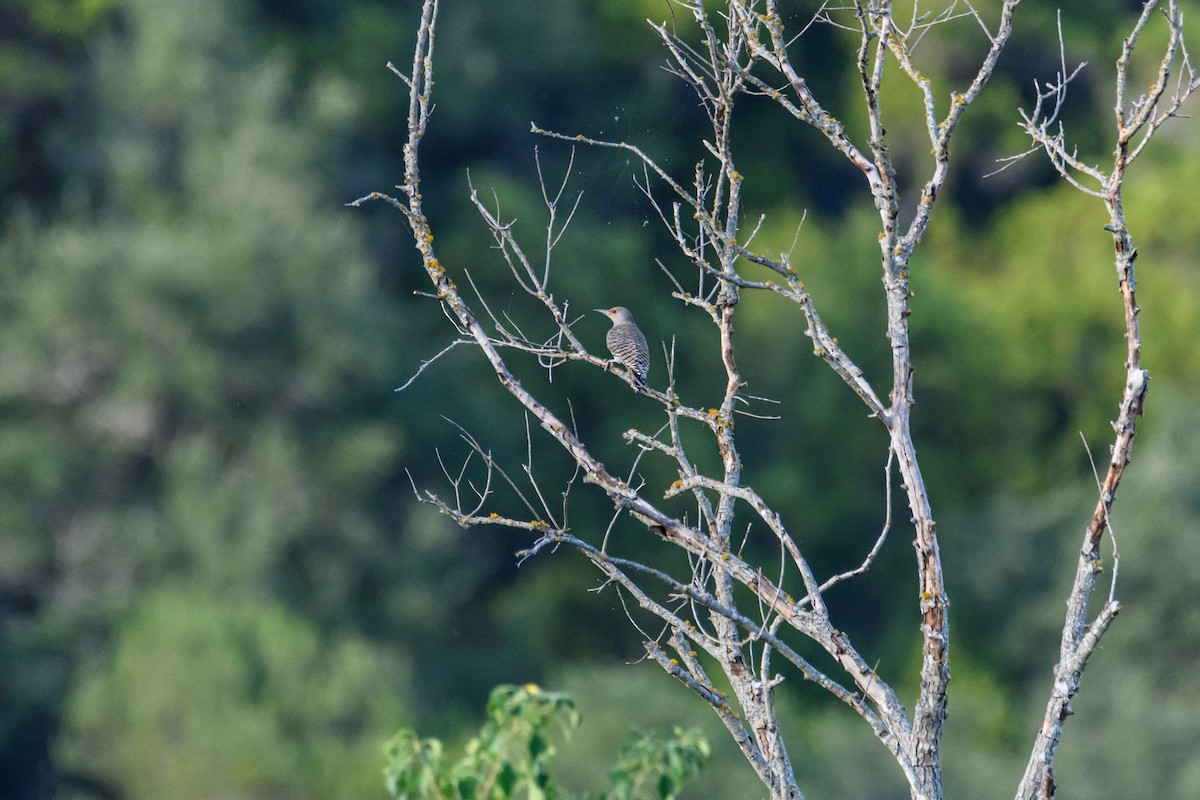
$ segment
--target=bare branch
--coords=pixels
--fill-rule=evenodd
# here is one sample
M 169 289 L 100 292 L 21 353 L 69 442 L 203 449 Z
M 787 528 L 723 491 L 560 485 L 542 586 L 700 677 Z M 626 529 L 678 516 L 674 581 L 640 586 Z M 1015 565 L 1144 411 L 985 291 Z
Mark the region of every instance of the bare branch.
M 1182 41 L 1182 18 L 1176 0 L 1169 0 L 1164 16 L 1168 26 L 1168 38 L 1155 81 L 1147 92 L 1131 102 L 1126 99 L 1129 61 L 1159 2 L 1148 0 L 1125 42 L 1116 66 L 1115 155 L 1111 171 L 1101 180 L 1101 192 L 1088 192 L 1102 200 L 1110 219 L 1106 228 L 1113 236 L 1115 265 L 1124 314 L 1125 362 L 1126 377 L 1117 415 L 1107 471 L 1099 483 L 1097 503 L 1083 538 L 1074 582 L 1067 599 L 1067 612 L 1062 631 L 1059 658 L 1043 722 L 1035 739 L 1028 764 L 1016 795 L 1019 800 L 1054 797 L 1056 786 L 1053 776 L 1053 763 L 1070 709 L 1070 699 L 1078 691 L 1086 661 L 1120 609 L 1115 596 L 1115 574 L 1111 582 L 1108 600 L 1094 620 L 1088 622 L 1090 600 L 1102 566 L 1100 546 L 1106 529 L 1113 538 L 1115 560 L 1116 544 L 1110 525 L 1112 505 L 1131 455 L 1137 419 L 1142 413 L 1150 375 L 1141 366 L 1141 345 L 1135 271 L 1137 251 L 1125 222 L 1122 194 L 1127 167 L 1160 123 L 1174 114 L 1179 104 L 1196 88 L 1191 82 L 1160 111 L 1170 70 L 1179 52 L 1185 54 L 1185 68 L 1191 75 Z M 1130 143 L 1140 130 L 1145 136 L 1131 154 Z M 1056 151 L 1048 150 L 1053 161 Z
M 460 339 L 456 339 L 436 354 L 430 358 L 421 362 L 421 364 L 414 374 L 403 384 L 393 391 L 399 392 L 406 389 L 429 367 L 455 347 L 466 344 L 470 344 L 470 340 Z
M 833 576 L 820 586 L 818 592 L 823 593 L 833 586 L 842 581 L 861 574 L 867 571 L 881 550 L 890 530 L 892 522 L 892 467 L 894 459 L 894 451 L 889 449 L 887 463 L 885 467 L 885 520 L 879 535 L 875 543 L 861 564 L 855 569 Z M 802 606 L 806 599 L 801 601 Z

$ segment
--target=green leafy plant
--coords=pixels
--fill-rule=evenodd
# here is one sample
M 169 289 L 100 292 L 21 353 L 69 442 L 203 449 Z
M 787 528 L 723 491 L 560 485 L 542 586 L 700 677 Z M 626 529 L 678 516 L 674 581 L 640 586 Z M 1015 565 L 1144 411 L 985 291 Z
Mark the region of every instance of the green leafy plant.
M 552 783 L 547 764 L 556 752 L 549 734 L 556 725 L 565 738 L 580 724 L 580 716 L 570 695 L 544 691 L 535 685 L 503 686 L 493 689 L 487 704 L 488 719 L 477 735 L 466 744 L 462 757 L 450 764 L 441 740 L 420 738 L 413 731 L 403 730 L 385 744 L 385 786 L 395 800 L 503 800 L 517 797 L 540 800 L 572 796 Z M 682 785 L 701 770 L 711 756 L 709 745 L 699 732 L 675 729 L 672 739 L 657 733 L 640 734 L 624 746 L 610 774 L 610 789 L 598 795 L 598 800 L 633 800 L 637 798 L 675 799 Z
M 674 738 L 665 738 L 658 732 L 645 733 L 624 745 L 617 763 L 610 772 L 611 789 L 602 796 L 605 800 L 631 800 L 648 796 L 669 800 L 676 797 L 684 783 L 699 772 L 708 761 L 711 751 L 705 738 L 696 730 L 685 731 L 678 727 L 674 727 Z

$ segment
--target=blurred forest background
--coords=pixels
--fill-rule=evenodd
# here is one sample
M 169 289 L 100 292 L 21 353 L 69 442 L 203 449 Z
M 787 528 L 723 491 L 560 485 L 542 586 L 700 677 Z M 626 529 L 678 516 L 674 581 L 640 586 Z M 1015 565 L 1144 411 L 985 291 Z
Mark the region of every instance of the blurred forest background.
M 580 558 L 564 551 L 515 566 L 521 535 L 461 530 L 415 502 L 411 486 L 443 488 L 435 447 L 452 463 L 466 452 L 449 417 L 514 466 L 525 450 L 525 424 L 476 354 L 456 350 L 401 393 L 393 391 L 452 336 L 435 302 L 412 296 L 426 285 L 401 216 L 383 203 L 356 211 L 344 203 L 399 182 L 408 90 L 383 65 L 410 63 L 418 6 L 415 0 L 3 0 L 0 12 L 0 798 L 380 798 L 381 743 L 400 726 L 456 741 L 478 726 L 487 692 L 497 683 L 533 681 L 577 697 L 584 725 L 562 749 L 556 773 L 579 790 L 597 787 L 628 730 L 702 725 L 717 755 L 693 786 L 694 797 L 759 797 L 763 791 L 707 710 L 640 656 L 640 637 Z M 955 636 L 945 770 L 948 797 L 1011 797 L 1048 692 L 1066 591 L 1096 490 L 1083 438 L 1103 462 L 1122 381 L 1121 309 L 1101 207 L 1063 184 L 1037 155 L 989 179 L 998 159 L 1026 149 L 1016 110 L 1060 67 L 1054 4 L 1023 3 L 1013 46 L 956 137 L 951 184 L 912 269 L 919 451 L 940 525 Z M 1200 508 L 1200 124 L 1172 122 L 1133 169 L 1125 198 L 1139 251 L 1144 360 L 1153 378 L 1145 419 L 1116 510 L 1123 612 L 1088 670 L 1056 771 L 1065 797 L 1200 798 L 1200 570 L 1196 569 Z M 558 180 L 570 148 L 531 135 L 529 125 L 634 142 L 687 180 L 704 120 L 689 90 L 668 74 L 646 16 L 687 29 L 689 16 L 662 0 L 444 0 L 438 35 L 436 109 L 424 149 L 423 184 L 444 264 L 470 271 L 498 308 L 540 330 L 467 199 L 466 170 L 536 253 L 545 220 L 532 152 Z M 825 575 L 857 565 L 882 525 L 886 440 L 845 387 L 813 356 L 797 311 L 755 295 L 739 305 L 742 366 L 752 393 L 780 400 L 780 421 L 738 421 L 749 480 L 786 516 Z M 871 376 L 889 370 L 873 213 L 862 180 L 817 134 L 749 99 L 736 138 L 750 219 L 765 213 L 764 250 L 794 248 L 794 262 L 834 333 Z M 633 181 L 641 170 L 622 153 L 579 150 L 571 188 L 584 196 L 555 260 L 555 292 L 579 309 L 628 304 L 653 343 L 652 385 L 666 374 L 657 342 L 679 337 L 680 385 L 700 406 L 713 389 L 714 338 L 699 317 L 681 308 L 653 260 L 678 258 Z M 799 781 L 812 798 L 906 796 L 892 763 L 858 720 L 803 686 L 783 686 Z M 872 572 L 830 593 L 835 616 L 888 675 L 915 686 L 919 661 L 910 531 L 898 525 Z M 1139 2 L 1063 0 L 1067 65 L 1089 60 L 1064 110 L 1069 134 L 1101 164 L 1111 149 L 1112 66 Z M 656 419 L 613 377 L 571 364 L 550 385 L 616 471 L 633 462 L 620 433 Z M 811 85 L 830 112 L 852 124 L 862 116 L 851 65 L 856 39 L 817 25 L 799 46 Z M 970 19 L 931 34 L 916 54 L 943 99 L 973 73 L 984 39 Z M 909 84 L 892 73 L 888 136 L 911 189 L 929 160 Z M 611 509 L 588 486 L 573 492 L 572 529 L 598 541 Z M 608 322 L 592 313 L 575 330 L 598 351 Z M 635 554 L 646 532 L 620 523 L 613 532 Z M 796 2 L 789 25 L 798 30 L 817 4 Z M 1193 48 L 1200 48 L 1200 6 L 1188 2 Z M 563 462 L 552 452 L 534 462 L 548 480 Z M 544 384 L 534 363 L 516 367 Z

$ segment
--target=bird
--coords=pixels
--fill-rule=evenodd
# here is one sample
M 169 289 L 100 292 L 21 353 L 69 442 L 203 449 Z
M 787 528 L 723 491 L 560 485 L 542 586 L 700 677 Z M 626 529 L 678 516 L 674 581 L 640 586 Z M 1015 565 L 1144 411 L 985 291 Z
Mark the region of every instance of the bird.
M 646 382 L 649 364 L 649 349 L 646 338 L 637 326 L 630 311 L 626 307 L 617 307 L 594 310 L 608 317 L 613 324 L 606 336 L 606 344 L 613 359 L 627 368 L 633 381 L 635 389 L 642 391 L 647 388 Z

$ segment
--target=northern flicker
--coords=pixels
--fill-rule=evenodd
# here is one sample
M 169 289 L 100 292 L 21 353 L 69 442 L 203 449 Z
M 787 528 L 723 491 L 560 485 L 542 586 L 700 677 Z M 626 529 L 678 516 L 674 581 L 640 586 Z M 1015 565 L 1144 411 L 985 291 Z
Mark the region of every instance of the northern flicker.
M 612 358 L 628 369 L 638 390 L 645 390 L 649 363 L 649 350 L 646 338 L 637 327 L 629 310 L 623 307 L 614 307 L 607 309 L 596 309 L 597 312 L 605 315 L 612 321 L 612 327 L 606 335 L 606 343 Z

